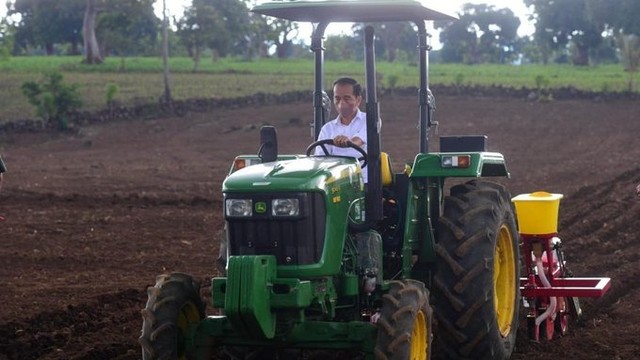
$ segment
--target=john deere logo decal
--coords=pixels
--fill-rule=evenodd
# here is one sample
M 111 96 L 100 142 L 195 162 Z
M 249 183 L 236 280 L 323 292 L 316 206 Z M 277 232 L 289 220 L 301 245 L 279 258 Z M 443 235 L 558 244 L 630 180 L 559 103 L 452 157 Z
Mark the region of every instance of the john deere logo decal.
M 266 203 L 264 202 L 257 202 L 255 205 L 255 210 L 256 212 L 261 214 L 266 212 L 267 208 Z

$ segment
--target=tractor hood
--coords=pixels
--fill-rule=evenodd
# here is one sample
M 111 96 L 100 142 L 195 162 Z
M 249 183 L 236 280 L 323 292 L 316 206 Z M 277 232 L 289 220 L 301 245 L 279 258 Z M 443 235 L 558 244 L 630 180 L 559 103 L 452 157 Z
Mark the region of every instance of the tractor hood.
M 311 191 L 321 189 L 325 189 L 330 185 L 337 182 L 347 182 L 358 186 L 362 181 L 361 170 L 355 159 L 346 157 L 307 157 L 298 159 L 278 161 L 254 165 L 238 170 L 227 177 L 223 183 L 223 192 L 252 192 L 275 191 Z

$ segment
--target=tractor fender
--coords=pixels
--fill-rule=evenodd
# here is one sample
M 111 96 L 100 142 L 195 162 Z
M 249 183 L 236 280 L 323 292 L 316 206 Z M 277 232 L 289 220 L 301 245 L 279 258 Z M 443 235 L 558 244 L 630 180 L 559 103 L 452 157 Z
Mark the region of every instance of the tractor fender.
M 410 178 L 429 177 L 473 177 L 477 178 L 482 177 L 510 177 L 503 154 L 494 152 L 449 152 L 445 153 L 423 153 L 416 155 L 409 174 Z

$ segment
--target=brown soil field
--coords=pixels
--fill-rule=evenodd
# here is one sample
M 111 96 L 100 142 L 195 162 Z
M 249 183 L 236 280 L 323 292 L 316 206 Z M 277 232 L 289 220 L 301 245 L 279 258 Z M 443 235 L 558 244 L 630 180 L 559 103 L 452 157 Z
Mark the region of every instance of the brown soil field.
M 76 134 L 42 133 L 5 134 L 0 140 L 0 149 L 9 168 L 0 197 L 0 215 L 7 217 L 0 225 L 0 359 L 140 359 L 139 340 L 147 286 L 153 285 L 157 274 L 175 271 L 190 273 L 205 284 L 216 274 L 215 261 L 223 227 L 220 186 L 236 154 L 257 152 L 260 124 L 277 125 L 281 153 L 302 153 L 311 140 L 308 124 L 312 116 L 311 103 L 298 103 L 189 114 L 185 117 L 126 121 L 82 127 Z M 487 134 L 489 150 L 504 153 L 512 178 L 503 180 L 513 195 L 540 190 L 565 194 L 561 204 L 559 232 L 565 247 L 568 264 L 576 276 L 611 276 L 612 289 L 600 299 L 583 299 L 584 322 L 571 328 L 569 334 L 551 342 L 532 343 L 521 325 L 513 359 L 545 359 L 559 357 L 578 359 L 634 359 L 639 356 L 640 302 L 640 201 L 634 191 L 640 180 L 640 102 L 628 100 L 605 101 L 567 100 L 535 103 L 512 98 L 440 96 L 437 105 L 438 134 L 431 136 L 435 151 L 438 135 Z M 418 148 L 416 99 L 381 98 L 383 148 L 391 155 L 396 169 L 412 160 Z

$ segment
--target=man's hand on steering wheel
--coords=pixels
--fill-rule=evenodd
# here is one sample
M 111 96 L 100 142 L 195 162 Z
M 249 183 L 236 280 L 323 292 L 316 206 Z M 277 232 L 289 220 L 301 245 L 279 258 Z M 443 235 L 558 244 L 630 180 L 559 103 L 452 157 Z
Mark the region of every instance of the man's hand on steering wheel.
M 314 142 L 307 147 L 306 152 L 306 156 L 310 156 L 314 151 L 313 151 L 316 147 L 320 146 L 326 156 L 329 156 L 330 154 L 325 145 L 330 145 L 339 146 L 341 145 L 336 144 L 336 139 L 341 136 L 337 136 L 336 138 L 332 139 L 319 140 Z M 367 159 L 368 157 L 365 151 L 359 146 L 350 141 L 346 136 L 342 136 L 346 139 L 345 146 L 340 147 L 351 147 L 362 155 L 362 156 L 356 159 L 361 162 L 361 168 L 367 167 Z
M 350 147 L 348 142 L 350 142 L 357 146 L 362 148 L 364 144 L 364 143 L 361 138 L 357 137 L 358 136 L 351 138 L 351 139 L 346 136 L 342 135 L 339 135 L 333 138 L 335 146 L 342 147 Z
M 347 136 L 341 135 L 337 135 L 333 140 L 335 146 L 342 147 L 348 147 L 348 143 L 350 140 Z

